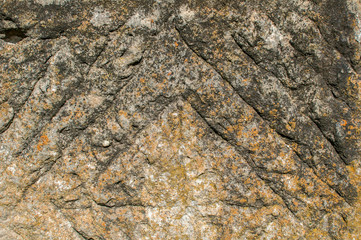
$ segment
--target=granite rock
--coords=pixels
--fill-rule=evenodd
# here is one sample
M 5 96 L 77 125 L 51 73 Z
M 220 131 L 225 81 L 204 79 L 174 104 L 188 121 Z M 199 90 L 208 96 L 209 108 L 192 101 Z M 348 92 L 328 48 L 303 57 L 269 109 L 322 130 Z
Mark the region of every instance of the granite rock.
M 252 0 L 248 1 L 122 0 L 5 0 L 0 3 L 0 239 L 216 239 L 358 239 L 361 235 L 361 143 L 361 4 L 355 0 Z

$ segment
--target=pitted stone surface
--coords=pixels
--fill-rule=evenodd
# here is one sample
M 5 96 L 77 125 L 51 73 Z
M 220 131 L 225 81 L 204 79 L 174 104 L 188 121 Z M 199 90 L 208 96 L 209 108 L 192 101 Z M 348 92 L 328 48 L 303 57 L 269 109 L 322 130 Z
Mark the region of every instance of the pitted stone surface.
M 361 235 L 361 166 L 360 162 L 361 86 L 360 4 L 355 0 L 233 1 L 174 1 L 166 0 L 144 1 L 31 0 L 26 1 L 4 0 L 0 5 L 0 239 L 253 239 L 358 239 Z

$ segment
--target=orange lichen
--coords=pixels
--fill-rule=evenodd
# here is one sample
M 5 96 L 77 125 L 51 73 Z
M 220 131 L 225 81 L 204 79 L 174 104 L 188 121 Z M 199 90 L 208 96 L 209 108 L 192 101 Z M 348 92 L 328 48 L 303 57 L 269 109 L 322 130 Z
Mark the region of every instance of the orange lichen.
M 37 149 L 40 151 L 44 145 L 47 145 L 50 141 L 46 135 L 44 135 L 40 137 L 40 140 L 37 146 Z

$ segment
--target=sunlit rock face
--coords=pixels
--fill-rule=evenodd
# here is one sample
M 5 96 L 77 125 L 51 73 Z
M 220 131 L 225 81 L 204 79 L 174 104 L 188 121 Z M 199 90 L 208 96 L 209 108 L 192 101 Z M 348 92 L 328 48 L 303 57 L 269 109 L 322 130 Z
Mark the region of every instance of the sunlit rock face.
M 96 240 L 185 239 L 358 239 L 361 235 L 361 174 L 360 153 L 361 83 L 359 74 L 361 70 L 361 7 L 357 0 L 267 0 L 234 1 L 136 0 L 32 0 L 26 1 L 4 0 L 0 5 L 0 239 L 91 239 Z

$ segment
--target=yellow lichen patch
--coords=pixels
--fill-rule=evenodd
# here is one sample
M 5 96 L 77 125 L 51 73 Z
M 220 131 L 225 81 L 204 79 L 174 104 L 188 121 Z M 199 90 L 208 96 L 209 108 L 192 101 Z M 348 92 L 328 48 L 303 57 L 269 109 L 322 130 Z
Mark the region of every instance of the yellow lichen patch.
M 271 116 L 275 116 L 277 114 L 278 110 L 276 109 L 272 109 L 274 110 L 269 111 L 269 113 Z
M 292 121 L 288 122 L 288 124 L 286 125 L 286 129 L 290 131 L 293 130 L 297 129 L 296 128 L 296 122 L 293 122 Z
M 42 135 L 44 136 L 41 136 L 39 142 L 37 146 L 36 146 L 39 151 L 41 150 L 43 146 L 48 144 L 49 142 L 49 140 L 47 136 L 46 135 Z
M 312 239 L 325 240 L 323 239 L 327 240 L 330 239 L 328 232 L 324 230 L 318 229 L 313 229 L 309 231 L 306 234 L 306 239 Z
M 345 120 L 341 120 L 340 126 L 341 125 L 342 126 L 346 126 L 347 125 L 347 121 Z
M 359 154 L 351 164 L 347 166 L 352 184 L 357 187 L 358 196 L 353 205 L 353 209 L 348 212 L 347 223 L 350 230 L 343 235 L 343 239 L 358 239 L 361 235 L 361 167 L 360 163 L 361 159 Z M 347 80 L 347 93 L 354 103 L 356 107 L 356 111 L 353 111 L 352 116 L 352 124 L 348 125 L 346 121 L 343 120 L 340 124 L 345 127 L 345 124 L 351 131 L 355 135 L 351 137 L 356 140 L 356 144 L 357 152 L 360 153 L 361 145 L 361 97 L 361 85 L 360 76 L 357 74 L 352 74 Z

